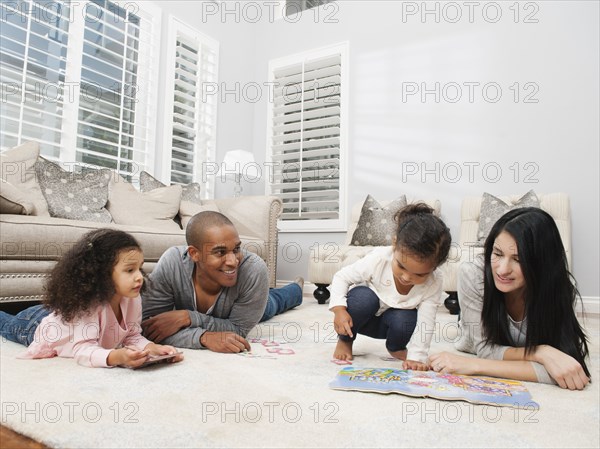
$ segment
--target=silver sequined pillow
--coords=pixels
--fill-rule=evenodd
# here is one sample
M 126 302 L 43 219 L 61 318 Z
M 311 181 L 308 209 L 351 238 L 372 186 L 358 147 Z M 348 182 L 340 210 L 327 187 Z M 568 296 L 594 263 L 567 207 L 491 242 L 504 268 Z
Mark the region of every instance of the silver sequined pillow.
M 201 197 L 201 187 L 199 183 L 191 183 L 186 185 L 182 185 L 182 195 L 181 200 L 189 201 L 198 204 L 202 204 Z M 166 187 L 166 185 L 143 170 L 140 174 L 140 192 L 147 192 L 162 187 Z
M 396 226 L 394 219 L 396 212 L 407 205 L 406 195 L 403 195 L 383 207 L 370 195 L 368 195 L 363 205 L 357 227 L 352 236 L 351 244 L 355 246 L 386 246 L 391 245 Z
M 528 207 L 540 207 L 540 202 L 534 190 L 530 190 L 512 205 L 506 203 L 502 200 L 486 192 L 483 195 L 480 212 L 479 224 L 477 237 L 478 239 L 476 246 L 483 246 L 487 237 L 496 221 L 509 211 L 513 209 Z
M 61 218 L 107 223 L 112 222 L 112 216 L 105 207 L 108 200 L 108 184 L 112 173 L 110 169 L 87 170 L 83 173 L 75 173 L 62 169 L 59 165 L 40 157 L 35 165 L 36 176 L 47 203 L 50 216 Z

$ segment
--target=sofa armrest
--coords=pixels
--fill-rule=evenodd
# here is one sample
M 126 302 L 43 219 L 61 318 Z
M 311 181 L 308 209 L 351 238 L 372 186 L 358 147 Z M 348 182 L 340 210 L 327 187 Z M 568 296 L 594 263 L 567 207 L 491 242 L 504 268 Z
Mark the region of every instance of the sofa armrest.
M 219 211 L 228 217 L 233 222 L 242 238 L 247 237 L 264 242 L 267 253 L 265 259 L 269 272 L 270 287 L 274 287 L 276 280 L 277 247 L 278 243 L 278 234 L 277 221 L 282 211 L 282 201 L 278 198 L 274 196 L 243 196 L 235 198 L 223 198 L 213 200 Z

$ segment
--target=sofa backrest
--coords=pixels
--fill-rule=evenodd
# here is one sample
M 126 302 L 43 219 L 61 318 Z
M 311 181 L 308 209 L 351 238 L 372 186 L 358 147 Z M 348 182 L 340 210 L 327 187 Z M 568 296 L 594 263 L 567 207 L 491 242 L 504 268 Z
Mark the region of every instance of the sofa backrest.
M 351 219 L 346 236 L 345 241 L 345 245 L 351 245 L 351 240 L 359 221 L 362 208 L 364 200 L 353 205 L 351 213 Z M 441 202 L 436 199 L 423 200 L 415 199 L 411 200 L 407 198 L 407 203 L 410 204 L 418 202 L 423 202 L 433 208 L 436 215 L 440 216 L 441 212 Z M 378 201 L 383 208 L 393 201 L 391 200 L 387 200 L 383 201 Z
M 569 196 L 565 193 L 553 193 L 549 194 L 536 194 L 540 201 L 540 208 L 545 211 L 553 217 L 558 228 L 565 249 L 569 267 L 571 267 L 571 228 L 570 207 Z M 477 240 L 477 236 L 479 225 L 482 196 L 470 196 L 463 199 L 461 210 L 461 220 L 459 242 L 464 255 L 466 247 L 472 247 Z M 498 198 L 511 205 L 515 204 L 522 195 L 510 195 L 508 196 L 498 196 Z M 473 252 L 480 253 L 484 249 L 480 247 L 475 247 Z

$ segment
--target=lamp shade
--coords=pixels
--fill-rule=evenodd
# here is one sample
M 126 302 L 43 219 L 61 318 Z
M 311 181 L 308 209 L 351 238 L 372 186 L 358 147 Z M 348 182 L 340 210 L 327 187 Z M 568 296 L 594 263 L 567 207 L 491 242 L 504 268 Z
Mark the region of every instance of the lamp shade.
M 238 170 L 238 173 L 241 173 L 244 169 L 245 164 L 254 163 L 254 157 L 252 153 L 248 151 L 242 150 L 231 150 L 226 153 L 223 162 L 225 166 L 227 171 L 231 171 Z

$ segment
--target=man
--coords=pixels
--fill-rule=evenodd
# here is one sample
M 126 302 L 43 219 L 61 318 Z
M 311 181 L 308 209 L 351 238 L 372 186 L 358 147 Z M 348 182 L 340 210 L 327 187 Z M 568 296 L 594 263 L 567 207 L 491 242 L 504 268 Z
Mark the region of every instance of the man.
M 283 288 L 269 290 L 267 266 L 259 256 L 241 249 L 241 242 L 237 231 L 232 222 L 220 212 L 206 211 L 193 216 L 186 228 L 186 241 L 189 246 L 171 247 L 162 255 L 151 275 L 146 289 L 143 293 L 143 319 L 142 326 L 146 337 L 153 341 L 185 348 L 206 348 L 216 352 L 235 353 L 251 349 L 245 337 L 257 323 L 301 304 L 303 279 L 299 278 L 293 283 Z

